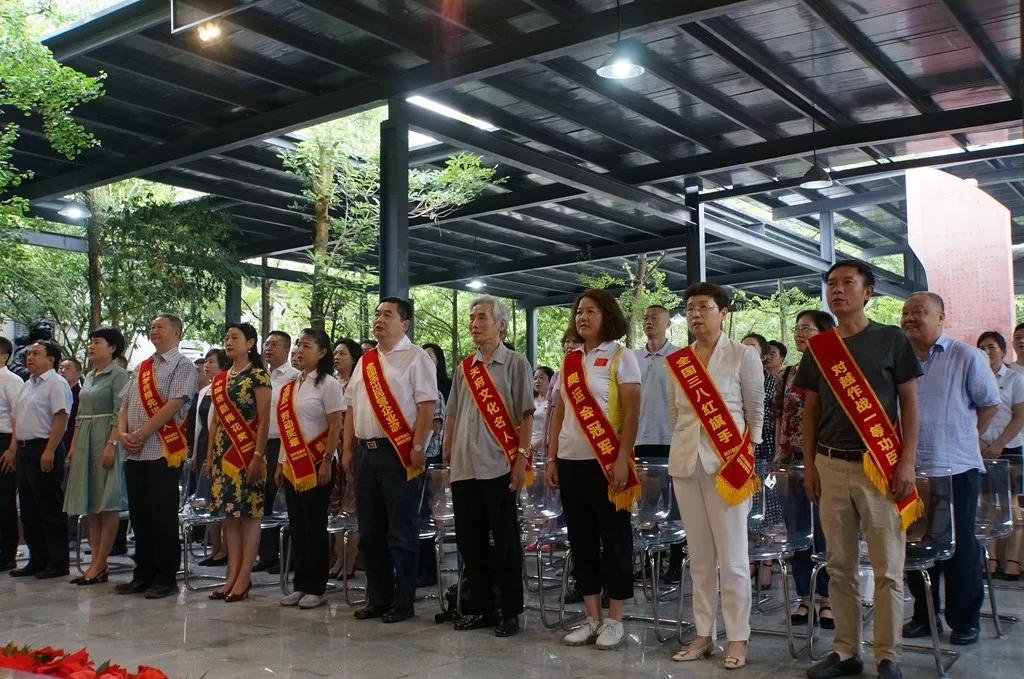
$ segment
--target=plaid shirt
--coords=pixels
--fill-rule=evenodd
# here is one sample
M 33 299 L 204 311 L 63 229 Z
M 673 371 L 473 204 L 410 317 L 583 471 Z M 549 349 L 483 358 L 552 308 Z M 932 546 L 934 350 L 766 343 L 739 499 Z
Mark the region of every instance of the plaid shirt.
M 174 399 L 184 399 L 182 407 L 175 416 L 177 423 L 183 423 L 187 416 L 190 402 L 196 395 L 198 383 L 196 370 L 192 360 L 183 355 L 176 347 L 160 355 L 154 355 L 154 372 L 157 389 L 165 402 Z M 150 420 L 143 407 L 139 391 L 138 368 L 133 372 L 131 380 L 120 393 L 119 398 L 123 404 L 127 404 L 128 426 L 129 433 L 138 430 Z M 144 441 L 141 451 L 137 453 L 125 450 L 125 458 L 140 461 L 151 461 L 160 459 L 163 454 L 159 435 L 155 433 Z

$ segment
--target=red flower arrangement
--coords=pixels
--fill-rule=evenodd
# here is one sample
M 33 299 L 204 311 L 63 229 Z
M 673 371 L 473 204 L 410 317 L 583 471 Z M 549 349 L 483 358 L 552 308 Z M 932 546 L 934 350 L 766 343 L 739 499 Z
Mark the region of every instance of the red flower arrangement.
M 137 672 L 132 673 L 120 666 L 107 662 L 97 667 L 84 648 L 75 653 L 67 654 L 63 650 L 50 648 L 36 649 L 9 644 L 0 651 L 0 667 L 43 676 L 58 677 L 65 679 L 170 679 L 167 675 L 158 669 L 140 665 Z

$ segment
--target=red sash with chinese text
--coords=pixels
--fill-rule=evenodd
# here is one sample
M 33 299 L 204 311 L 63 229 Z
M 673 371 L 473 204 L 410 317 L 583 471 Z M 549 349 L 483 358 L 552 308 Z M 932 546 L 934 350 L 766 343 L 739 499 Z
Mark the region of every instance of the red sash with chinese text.
M 509 409 L 497 388 L 487 367 L 482 361 L 474 365 L 475 355 L 471 355 L 462 361 L 463 374 L 474 403 L 489 431 L 506 455 L 512 471 L 517 460 L 519 445 L 519 428 L 514 426 Z M 526 483 L 532 483 L 532 456 L 527 452 Z
M 562 370 L 563 388 L 568 398 L 568 404 L 596 458 L 600 463 L 607 480 L 611 485 L 613 468 L 617 458 L 620 442 L 618 435 L 587 383 L 584 365 L 584 355 L 582 351 L 571 351 L 564 358 Z M 635 466 L 635 461 L 631 450 L 627 482 L 625 488 L 617 493 L 609 486 L 609 500 L 620 510 L 631 511 L 634 502 L 640 500 L 641 488 Z
M 173 415 L 157 432 L 158 437 L 161 443 L 162 453 L 169 467 L 176 468 L 180 466 L 188 456 L 188 452 L 184 428 L 177 421 Z M 152 419 L 166 403 L 159 391 L 156 384 L 154 365 L 154 358 L 150 357 L 140 364 L 138 370 L 138 386 L 142 407 L 148 418 Z
M 317 487 L 317 470 L 326 452 L 329 428 L 325 429 L 311 441 L 307 443 L 303 435 L 294 405 L 294 396 L 298 389 L 298 381 L 292 381 L 283 387 L 280 396 L 276 415 L 281 437 L 281 445 L 286 454 L 283 466 L 283 473 L 296 491 L 301 492 Z
M 370 405 L 379 424 L 394 448 L 407 472 L 407 479 L 411 480 L 423 472 L 423 468 L 413 467 L 411 459 L 413 444 L 413 433 L 389 385 L 379 353 L 375 348 L 362 354 L 362 378 L 365 384 Z
M 722 462 L 722 466 L 715 479 L 716 491 L 731 505 L 736 505 L 754 495 L 761 487 L 760 479 L 755 473 L 753 447 L 749 429 L 741 433 L 735 420 L 728 408 L 712 377 L 691 347 L 686 347 L 666 357 L 668 367 L 690 404 L 701 426 Z
M 211 385 L 211 401 L 219 421 L 231 444 L 230 448 L 224 455 L 222 464 L 225 474 L 234 480 L 239 480 L 243 471 L 252 462 L 256 446 L 256 417 L 250 422 L 245 419 L 228 393 L 228 370 L 215 375 Z
M 891 479 L 900 458 L 901 442 L 899 433 L 888 417 L 878 398 L 841 337 L 833 328 L 810 339 L 808 345 L 821 374 L 848 418 L 854 426 L 866 447 L 863 463 L 864 473 L 880 493 L 889 496 Z M 924 513 L 924 505 L 915 488 L 908 496 L 895 502 L 904 530 Z

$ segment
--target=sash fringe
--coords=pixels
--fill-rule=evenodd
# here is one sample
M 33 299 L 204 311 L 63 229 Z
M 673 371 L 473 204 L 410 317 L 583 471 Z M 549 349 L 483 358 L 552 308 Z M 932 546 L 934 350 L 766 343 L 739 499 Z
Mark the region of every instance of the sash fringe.
M 761 483 L 760 479 L 756 474 L 752 474 L 750 479 L 739 489 L 735 488 L 728 483 L 721 475 L 717 475 L 715 480 L 716 490 L 723 499 L 728 503 L 733 506 L 737 505 L 759 492 L 761 488 Z
M 632 506 L 641 499 L 642 491 L 640 484 L 635 484 L 621 492 L 615 494 L 609 486 L 608 498 L 615 506 L 618 511 L 632 511 Z
M 863 471 L 876 490 L 884 496 L 890 496 L 889 481 L 872 461 L 869 454 L 865 454 L 863 461 Z M 924 502 L 918 498 L 901 511 L 897 508 L 900 514 L 902 528 L 904 532 L 917 520 L 924 515 Z
M 174 468 L 179 468 L 188 457 L 188 451 L 184 450 L 177 454 L 169 454 L 165 447 L 164 452 L 164 457 L 169 467 Z
M 901 512 L 901 518 L 902 528 L 904 532 L 916 521 L 924 515 L 924 502 L 919 498 Z
M 524 484 L 527 486 L 532 485 L 534 477 L 534 473 L 532 467 L 527 467 L 525 475 L 525 479 Z
M 307 478 L 300 480 L 296 480 L 294 477 L 294 471 L 289 463 L 288 464 L 283 465 L 283 475 L 297 492 L 304 492 L 317 486 L 317 480 L 315 475 L 311 478 Z
M 407 474 L 407 481 L 410 481 L 416 478 L 425 471 L 425 468 L 408 467 L 406 468 Z

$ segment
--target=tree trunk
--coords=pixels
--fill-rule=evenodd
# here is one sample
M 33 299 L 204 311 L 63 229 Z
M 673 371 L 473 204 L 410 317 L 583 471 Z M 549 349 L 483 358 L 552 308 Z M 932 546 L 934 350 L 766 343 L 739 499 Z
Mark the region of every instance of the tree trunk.
M 87 223 L 88 245 L 87 257 L 88 261 L 88 280 L 90 311 L 90 330 L 97 328 L 102 324 L 102 301 L 101 284 L 102 276 L 100 259 L 101 231 L 102 215 L 98 207 L 92 199 L 91 192 L 85 192 L 85 200 L 94 217 Z
M 323 331 L 325 327 L 325 261 L 329 236 L 329 229 L 328 200 L 319 198 L 314 205 L 315 213 L 315 228 L 313 248 L 314 266 L 312 285 L 310 309 L 310 324 L 313 329 Z
M 787 344 L 787 315 L 785 294 L 782 279 L 778 279 L 777 282 L 779 297 L 780 319 L 780 343 Z
M 458 305 L 458 289 L 452 289 L 452 302 L 451 341 L 452 362 L 453 370 L 461 357 Z
M 273 329 L 272 320 L 273 310 L 271 296 L 271 291 L 272 281 L 265 277 L 261 279 L 261 302 L 260 307 L 261 333 L 261 337 L 266 338 Z M 263 268 L 267 266 L 267 258 L 263 256 L 262 261 Z
M 359 321 L 358 340 L 367 339 L 371 337 L 371 330 L 369 327 L 369 308 L 367 294 L 365 289 L 360 293 L 359 312 Z
M 642 254 L 637 257 L 635 274 L 633 278 L 632 301 L 630 308 L 626 338 L 626 347 L 632 350 L 635 346 L 637 326 L 642 318 L 644 309 L 641 309 L 647 274 L 647 259 L 646 254 Z

